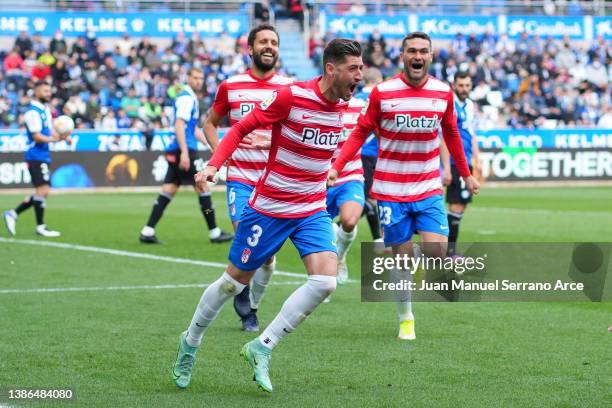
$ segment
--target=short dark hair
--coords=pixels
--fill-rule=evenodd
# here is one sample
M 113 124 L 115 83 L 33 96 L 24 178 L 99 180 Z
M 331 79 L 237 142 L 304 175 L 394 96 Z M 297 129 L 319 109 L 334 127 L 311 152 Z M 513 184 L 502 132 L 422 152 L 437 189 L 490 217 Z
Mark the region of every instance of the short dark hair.
M 341 63 L 345 61 L 346 56 L 353 56 L 362 57 L 362 49 L 360 44 L 358 41 L 342 38 L 337 38 L 333 40 L 325 47 L 323 55 L 323 66 L 328 63 L 337 64 Z
M 269 30 L 275 33 L 277 37 L 279 45 L 280 43 L 280 37 L 274 26 L 267 24 L 264 23 L 257 26 L 250 30 L 247 41 L 248 46 L 253 47 L 255 42 L 256 35 L 261 31 Z
M 51 86 L 50 83 L 44 80 L 37 80 L 34 85 L 34 89 L 36 89 L 40 87 L 41 86 L 46 86 L 44 85 Z
M 198 67 L 192 67 L 187 71 L 187 75 L 190 76 L 195 72 L 202 73 L 202 74 L 204 73 L 202 69 Z
M 467 71 L 460 71 L 456 73 L 455 73 L 453 82 L 457 82 L 458 79 L 470 78 L 471 80 L 471 76 L 469 72 Z
M 426 33 L 417 31 L 415 32 L 410 33 L 403 38 L 402 43 L 402 50 L 403 48 L 404 50 L 406 41 L 417 38 L 424 39 L 428 41 L 430 46 L 430 49 L 432 49 L 432 42 L 430 36 Z

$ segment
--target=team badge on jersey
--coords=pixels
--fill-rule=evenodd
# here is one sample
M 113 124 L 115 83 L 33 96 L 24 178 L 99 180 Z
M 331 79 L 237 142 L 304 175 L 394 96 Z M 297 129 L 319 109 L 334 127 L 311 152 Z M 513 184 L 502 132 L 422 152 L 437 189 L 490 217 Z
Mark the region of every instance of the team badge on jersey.
M 272 93 L 268 98 L 261 103 L 260 107 L 262 110 L 266 110 L 275 100 L 277 96 L 278 92 L 276 90 L 272 92 Z
M 241 260 L 243 264 L 247 263 L 249 259 L 251 254 L 251 250 L 249 248 L 245 248 L 242 253 L 241 258 Z

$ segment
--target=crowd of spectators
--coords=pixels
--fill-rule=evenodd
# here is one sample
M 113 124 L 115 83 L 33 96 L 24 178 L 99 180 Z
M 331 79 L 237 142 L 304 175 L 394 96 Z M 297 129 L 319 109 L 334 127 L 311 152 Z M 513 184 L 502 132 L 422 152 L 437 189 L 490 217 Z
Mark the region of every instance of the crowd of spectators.
M 67 114 L 75 120 L 77 128 L 93 128 L 108 131 L 120 129 L 132 129 L 144 131 L 171 126 L 173 117 L 173 101 L 181 91 L 186 78 L 186 72 L 191 66 L 200 67 L 205 73 L 204 89 L 198 90 L 201 102 L 201 111 L 205 112 L 211 104 L 220 82 L 229 76 L 244 71 L 250 62 L 246 34 L 235 39 L 224 33 L 215 38 L 201 39 L 197 33 L 188 37 L 180 32 L 169 45 L 163 47 L 145 36 L 137 39 L 130 38 L 127 34 L 106 47 L 91 33 L 70 43 L 59 30 L 50 41 L 44 41 L 38 33 L 31 36 L 26 32 L 21 32 L 8 52 L 0 52 L 0 62 L 3 68 L 0 72 L 0 127 L 18 127 L 22 122 L 22 116 L 30 101 L 32 85 L 36 80 L 46 80 L 52 84 L 54 97 L 51 103 L 53 115 Z M 285 72 L 279 62 L 279 72 Z
M 434 41 L 434 58 L 430 73 L 436 77 L 452 83 L 456 71 L 470 71 L 474 86 L 471 97 L 478 105 L 477 127 L 484 130 L 503 127 L 521 128 L 590 127 L 596 126 L 612 128 L 612 45 L 599 36 L 590 44 L 571 41 L 568 37 L 558 40 L 525 33 L 517 40 L 510 40 L 506 35 L 498 36 L 488 32 L 481 35 L 458 33 L 452 41 L 441 46 L 438 41 Z M 377 31 L 366 39 L 356 38 L 362 43 L 366 65 L 380 70 L 385 79 L 401 71 L 401 41 L 386 40 Z M 311 37 L 310 51 L 313 62 L 319 61 L 325 44 L 334 37 L 332 33 L 328 33 L 322 38 Z
M 196 32 L 190 36 L 180 34 L 165 46 L 146 37 L 130 38 L 127 34 L 106 46 L 92 34 L 69 41 L 58 31 L 52 39 L 44 40 L 40 35 L 21 32 L 11 49 L 0 52 L 0 127 L 16 128 L 22 124 L 22 116 L 29 102 L 33 82 L 42 78 L 53 84 L 54 96 L 51 105 L 55 115 L 66 114 L 73 117 L 78 128 L 93 128 L 108 131 L 120 129 L 135 129 L 145 132 L 170 126 L 173 118 L 173 100 L 181 90 L 189 67 L 201 67 L 205 75 L 205 84 L 199 92 L 202 112 L 206 112 L 210 106 L 220 82 L 229 76 L 244 71 L 250 63 L 246 35 L 235 39 L 224 33 L 214 38 L 200 38 Z M 484 129 L 504 127 L 522 128 L 588 126 L 612 127 L 611 83 L 612 79 L 612 47 L 601 37 L 588 44 L 523 34 L 517 41 L 487 33 L 480 36 L 459 34 L 452 41 L 440 45 L 436 40 L 431 74 L 451 83 L 457 70 L 468 70 L 475 84 L 471 96 L 478 106 L 478 128 Z M 386 39 L 376 32 L 366 39 L 358 38 L 363 44 L 365 64 L 380 70 L 386 79 L 402 69 L 400 41 Z M 323 45 L 333 37 L 329 33 L 321 39 L 312 38 L 310 44 L 312 63 L 319 65 Z M 287 74 L 279 61 L 279 73 Z

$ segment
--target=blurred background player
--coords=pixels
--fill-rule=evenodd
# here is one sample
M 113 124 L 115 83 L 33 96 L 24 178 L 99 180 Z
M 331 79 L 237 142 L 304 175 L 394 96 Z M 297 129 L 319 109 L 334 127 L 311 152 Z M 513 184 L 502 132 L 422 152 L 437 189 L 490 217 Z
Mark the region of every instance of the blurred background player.
M 234 237 L 230 234 L 223 231 L 216 225 L 215 215 L 210 190 L 202 191 L 195 189 L 194 177 L 196 173 L 197 147 L 198 140 L 206 144 L 203 132 L 198 128 L 199 112 L 199 105 L 196 91 L 201 89 L 204 79 L 203 71 L 198 68 L 191 68 L 188 72 L 187 85 L 175 100 L 175 140 L 166 148 L 166 158 L 168 162 L 168 169 L 162 187 L 162 191 L 155 202 L 148 221 L 141 231 L 140 238 L 141 243 L 160 243 L 155 232 L 155 227 L 161 218 L 165 209 L 175 195 L 181 184 L 189 184 L 193 186 L 199 196 L 199 203 L 201 211 L 209 230 L 209 237 L 211 242 L 218 243 L 229 241 Z
M 16 236 L 16 222 L 19 214 L 33 206 L 36 218 L 36 234 L 46 237 L 60 237 L 60 232 L 47 229 L 44 219 L 45 202 L 50 190 L 50 167 L 51 159 L 49 149 L 49 143 L 65 139 L 68 135 L 61 135 L 53 128 L 51 112 L 48 104 L 51 100 L 51 85 L 43 80 L 34 84 L 34 98 L 27 108 L 24 118 L 28 139 L 30 146 L 26 151 L 25 156 L 32 183 L 35 188 L 34 194 L 28 197 L 14 209 L 4 212 L 4 219 L 7 229 L 12 236 Z
M 380 135 L 379 144 L 379 157 L 375 169 L 372 196 L 378 201 L 381 223 L 383 224 L 385 245 L 392 247 L 394 254 L 413 256 L 412 237 L 415 232 L 420 233 L 424 255 L 432 257 L 446 256 L 448 225 L 442 195 L 439 149 L 438 129 L 442 126 L 444 138 L 469 191 L 478 192 L 479 184 L 471 174 L 462 149 L 460 137 L 454 115 L 453 93 L 449 85 L 428 75 L 428 70 L 432 60 L 432 44 L 428 34 L 415 32 L 404 37 L 401 57 L 404 64 L 403 72 L 376 86 L 370 95 L 366 112 L 359 117 L 357 125 L 330 171 L 329 180 L 332 185 L 338 174 L 359 149 L 372 131 L 378 129 Z M 398 338 L 404 340 L 415 340 L 414 321 L 409 290 L 398 294 L 397 306 L 400 323 Z M 408 280 L 412 277 L 407 271 L 395 270 L 392 274 L 395 280 Z
M 338 176 L 335 184 L 327 189 L 327 210 L 332 220 L 339 215 L 340 219 L 339 225 L 333 224 L 336 233 L 337 253 L 338 258 L 337 277 L 338 284 L 344 284 L 348 279 L 348 268 L 346 262 L 346 255 L 357 234 L 357 225 L 363 212 L 365 200 L 363 170 L 360 154 L 358 151 Z M 366 106 L 365 100 L 354 97 L 349 102 L 348 110 L 343 114 L 344 126 L 342 137 L 334 154 L 332 163 L 339 154 L 341 148 L 356 125 L 359 114 Z
M 367 138 L 361 150 L 361 157 L 364 176 L 364 190 L 365 198 L 364 213 L 371 231 L 374 242 L 382 241 L 380 224 L 376 200 L 370 197 L 370 193 L 373 181 L 374 171 L 376 164 L 378 152 L 378 142 L 375 134 L 371 133 Z M 369 67 L 364 73 L 364 88 L 354 96 L 367 101 L 367 100 L 374 86 L 381 82 L 383 78 L 379 69 L 375 67 Z
M 457 125 L 461 138 L 465 156 L 471 171 L 473 170 L 470 164 L 473 163 L 476 168 L 476 174 L 481 174 L 478 143 L 474 129 L 475 108 L 473 101 L 469 99 L 469 94 L 472 88 L 472 81 L 468 72 L 458 72 L 454 78 L 453 87 L 455 94 L 454 106 L 457 119 Z M 445 166 L 443 183 L 447 186 L 446 193 L 446 201 L 448 205 L 447 217 L 449 226 L 448 245 L 448 256 L 455 256 L 460 223 L 467 206 L 472 200 L 472 194 L 461 177 L 453 159 L 449 155 L 445 144 L 442 139 L 440 148 L 443 162 L 450 162 L 450 168 Z
M 273 91 L 284 85 L 290 84 L 292 80 L 275 73 L 275 67 L 278 62 L 280 39 L 274 27 L 266 23 L 251 29 L 247 40 L 251 61 L 251 68 L 246 73 L 233 76 L 222 82 L 218 88 L 214 103 L 210 111 L 204 126 L 205 137 L 214 148 L 218 143 L 218 129 L 224 117 L 229 113 L 230 125 L 234 125 L 250 112 L 258 104 L 269 98 Z M 247 135 L 229 160 L 226 186 L 228 210 L 234 229 L 238 226 L 242 213 L 257 182 L 264 172 L 268 158 L 271 131 L 270 127 L 258 129 Z M 260 331 L 256 314 L 261 300 L 275 268 L 275 257 L 271 256 L 256 272 L 250 285 L 234 298 L 234 309 L 241 319 L 243 329 L 247 331 Z
M 215 319 L 225 302 L 243 289 L 258 268 L 282 247 L 289 237 L 299 252 L 308 273 L 308 280 L 290 295 L 275 318 L 259 337 L 244 345 L 241 352 L 254 371 L 254 378 L 260 388 L 268 392 L 272 391 L 269 373 L 272 349 L 289 333 L 295 330 L 336 287 L 337 256 L 331 219 L 326 211 L 326 182 L 328 170 L 344 126 L 342 116 L 362 76 L 363 64 L 359 42 L 336 38 L 323 50 L 324 75 L 306 82 L 280 88 L 273 96 L 256 107 L 251 114 L 232 127 L 219 146 L 205 170 L 197 175 L 198 184 L 214 180 L 217 171 L 236 149 L 241 139 L 256 129 L 273 124 L 270 157 L 265 175 L 258 182 L 240 221 L 230 252 L 227 270 L 204 291 L 187 331 L 181 334 L 173 372 L 176 385 L 181 388 L 187 387 L 190 381 L 196 353 L 206 330 Z

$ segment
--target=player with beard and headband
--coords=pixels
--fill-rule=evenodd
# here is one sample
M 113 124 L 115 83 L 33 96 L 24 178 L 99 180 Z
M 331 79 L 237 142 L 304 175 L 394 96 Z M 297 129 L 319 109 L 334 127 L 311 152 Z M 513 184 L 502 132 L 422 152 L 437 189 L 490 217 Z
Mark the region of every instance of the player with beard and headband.
M 248 36 L 249 53 L 252 60 L 251 67 L 246 73 L 233 76 L 222 82 L 218 88 L 214 103 L 203 128 L 207 139 L 214 151 L 218 143 L 218 129 L 224 117 L 229 113 L 230 125 L 234 125 L 254 109 L 255 105 L 262 102 L 271 96 L 273 91 L 284 85 L 291 84 L 292 80 L 275 73 L 275 67 L 279 57 L 280 38 L 274 27 L 265 23 L 252 29 Z M 272 126 L 256 129 L 245 138 L 229 160 L 226 186 L 228 210 L 235 231 L 244 209 L 257 182 L 263 174 L 268 158 Z M 234 298 L 234 309 L 241 319 L 243 330 L 255 332 L 259 331 L 257 312 L 260 302 L 272 276 L 275 266 L 275 257 L 271 256 L 256 272 L 250 284 Z
M 432 46 L 430 36 L 421 32 L 415 32 L 406 36 L 402 42 L 403 72 L 377 85 L 371 92 L 366 112 L 359 117 L 357 125 L 344 145 L 329 174 L 328 184 L 333 185 L 339 173 L 354 156 L 371 132 L 378 128 L 379 134 L 379 151 L 371 194 L 378 202 L 381 223 L 383 227 L 385 246 L 391 246 L 394 254 L 413 256 L 412 236 L 416 231 L 420 234 L 424 255 L 431 257 L 445 257 L 447 250 L 448 225 L 442 195 L 438 130 L 442 126 L 444 139 L 468 190 L 475 195 L 480 186 L 471 174 L 464 154 L 454 112 L 454 96 L 449 85 L 427 74 L 432 60 Z M 398 338 L 404 340 L 415 339 L 414 322 L 410 291 L 396 293 L 397 307 L 400 324 Z M 411 274 L 404 270 L 393 270 L 392 274 L 394 281 L 411 280 Z
M 16 236 L 16 222 L 19 214 L 33 206 L 36 218 L 36 234 L 45 237 L 60 237 L 60 232 L 47 229 L 44 219 L 44 212 L 46 199 L 50 191 L 50 167 L 51 159 L 49 149 L 49 143 L 65 140 L 69 135 L 59 134 L 53 127 L 50 109 L 48 104 L 52 96 L 50 83 L 39 81 L 34 86 L 34 97 L 24 114 L 24 118 L 29 145 L 25 154 L 25 158 L 35 191 L 33 195 L 29 196 L 13 210 L 5 211 L 3 216 L 7 230 L 12 236 Z
M 460 223 L 468 204 L 472 201 L 472 194 L 460 176 L 454 160 L 450 158 L 445 143 L 441 140 L 441 155 L 444 166 L 443 181 L 446 186 L 446 201 L 448 205 L 448 222 L 449 226 L 448 249 L 448 256 L 456 256 L 456 242 L 458 238 Z M 469 94 L 472 88 L 472 81 L 468 72 L 459 72 L 454 76 L 453 87 L 456 96 L 454 105 L 457 119 L 457 126 L 461 136 L 464 153 L 471 171 L 473 162 L 476 169 L 476 174 L 481 174 L 481 168 L 478 144 L 474 128 L 475 109 L 473 101 L 469 99 Z
M 272 125 L 272 137 L 268 164 L 263 176 L 259 180 L 243 213 L 230 249 L 228 266 L 225 272 L 204 291 L 187 330 L 181 334 L 173 372 L 175 384 L 181 388 L 187 387 L 190 381 L 196 353 L 206 332 L 225 303 L 248 284 L 256 271 L 290 239 L 298 250 L 308 274 L 307 281 L 293 292 L 283 304 L 279 313 L 259 337 L 244 345 L 241 353 L 254 371 L 254 379 L 260 388 L 268 392 L 272 391 L 269 370 L 272 350 L 288 334 L 294 331 L 336 288 L 337 255 L 332 224 L 326 209 L 326 180 L 332 157 L 344 128 L 343 117 L 353 93 L 362 78 L 363 63 L 360 44 L 354 40 L 334 39 L 325 48 L 323 57 L 324 75 L 308 81 L 280 88 L 242 120 L 233 126 L 219 145 L 205 170 L 196 175 L 199 184 L 215 180 L 217 171 L 239 146 L 241 140 L 256 129 Z M 218 347 L 214 342 L 208 342 L 207 349 Z

